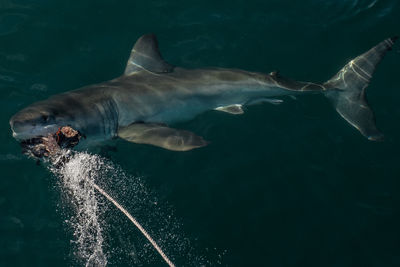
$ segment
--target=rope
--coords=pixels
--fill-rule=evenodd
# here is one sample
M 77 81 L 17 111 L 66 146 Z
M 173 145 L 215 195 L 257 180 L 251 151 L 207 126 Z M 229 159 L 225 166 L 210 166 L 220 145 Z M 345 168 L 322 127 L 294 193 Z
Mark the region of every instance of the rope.
M 126 215 L 126 216 L 141 232 L 148 240 L 151 244 L 157 251 L 166 263 L 171 267 L 175 267 L 175 266 L 153 239 L 141 225 L 135 218 L 130 215 L 128 211 L 123 208 L 120 204 L 109 195 L 101 188 L 96 184 L 92 183 L 93 187 L 101 194 L 105 197 L 119 209 L 122 213 Z

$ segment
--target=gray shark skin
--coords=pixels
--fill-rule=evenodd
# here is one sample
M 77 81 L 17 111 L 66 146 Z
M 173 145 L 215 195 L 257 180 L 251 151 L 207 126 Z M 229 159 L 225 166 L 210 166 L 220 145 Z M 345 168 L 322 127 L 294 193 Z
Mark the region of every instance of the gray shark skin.
M 324 83 L 299 82 L 284 78 L 275 72 L 266 74 L 234 69 L 210 68 L 189 70 L 173 66 L 163 60 L 159 52 L 156 38 L 152 33 L 138 39 L 132 51 L 124 74 L 116 79 L 55 95 L 47 99 L 33 104 L 16 113 L 10 120 L 13 136 L 20 141 L 42 136 L 56 132 L 58 128 L 67 125 L 79 131 L 88 138 L 84 141 L 87 145 L 112 138 L 119 137 L 131 142 L 153 145 L 176 151 L 184 151 L 208 145 L 204 139 L 188 131 L 169 128 L 167 125 L 191 119 L 197 115 L 208 110 L 215 110 L 232 114 L 243 114 L 242 107 L 279 96 L 315 92 L 324 94 L 331 102 L 340 115 L 370 140 L 380 140 L 384 137 L 376 128 L 374 115 L 366 100 L 365 92 L 376 66 L 381 60 L 387 51 L 391 49 L 397 37 L 386 39 L 368 51 L 349 62 L 331 79 Z

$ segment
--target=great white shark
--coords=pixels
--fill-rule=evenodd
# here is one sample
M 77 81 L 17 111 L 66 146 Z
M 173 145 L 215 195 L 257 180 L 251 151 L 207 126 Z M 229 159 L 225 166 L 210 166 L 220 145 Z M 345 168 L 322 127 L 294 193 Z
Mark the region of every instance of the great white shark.
M 352 60 L 328 81 L 321 83 L 296 81 L 282 77 L 277 71 L 267 74 L 236 69 L 215 68 L 187 69 L 176 67 L 164 61 L 159 51 L 155 35 L 147 34 L 138 39 L 131 52 L 124 74 L 112 80 L 59 94 L 26 107 L 14 115 L 9 121 L 14 137 L 20 141 L 48 135 L 55 132 L 61 127 L 67 125 L 77 130 L 87 138 L 81 142 L 92 143 L 118 137 L 134 143 L 148 144 L 176 151 L 185 151 L 204 146 L 208 144 L 203 138 L 189 131 L 171 128 L 167 126 L 196 117 L 195 116 L 208 110 L 213 110 L 235 114 L 242 114 L 244 106 L 264 101 L 272 101 L 271 98 L 286 95 L 304 94 L 313 92 L 325 95 L 331 102 L 339 114 L 369 140 L 382 140 L 383 135 L 376 127 L 374 114 L 366 100 L 366 89 L 378 63 L 393 45 L 397 37 L 389 38 L 381 42 L 371 49 Z

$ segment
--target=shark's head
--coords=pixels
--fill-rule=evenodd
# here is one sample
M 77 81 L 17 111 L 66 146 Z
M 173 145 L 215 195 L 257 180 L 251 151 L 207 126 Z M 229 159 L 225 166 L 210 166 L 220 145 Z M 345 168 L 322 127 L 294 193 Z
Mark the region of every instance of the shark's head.
M 18 142 L 30 141 L 37 138 L 46 137 L 50 134 L 55 134 L 61 127 L 68 126 L 79 132 L 83 137 L 89 137 L 89 142 L 85 142 L 85 144 L 93 143 L 114 137 L 118 126 L 118 113 L 116 110 L 116 106 L 111 98 L 110 98 L 97 87 L 86 88 L 56 95 L 44 100 L 34 103 L 18 112 L 10 118 L 10 124 L 13 136 Z
M 60 115 L 56 108 L 39 102 L 39 103 L 29 106 L 23 109 L 10 118 L 10 125 L 13 132 L 13 137 L 17 139 L 18 141 L 22 141 L 47 135 L 51 133 L 55 133 L 58 129 L 58 128 L 68 124 L 64 117 Z

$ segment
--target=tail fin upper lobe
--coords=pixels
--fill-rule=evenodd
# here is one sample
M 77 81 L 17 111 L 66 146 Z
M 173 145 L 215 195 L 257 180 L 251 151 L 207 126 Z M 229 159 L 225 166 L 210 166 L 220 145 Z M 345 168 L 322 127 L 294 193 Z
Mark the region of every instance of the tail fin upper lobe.
M 368 85 L 377 65 L 382 59 L 387 51 L 390 50 L 397 38 L 397 36 L 383 41 L 368 51 L 352 60 L 346 65 L 333 77 L 322 85 L 327 89 L 326 94 L 335 107 L 338 113 L 353 126 L 357 129 L 370 140 L 383 140 L 383 134 L 376 128 L 375 121 L 375 117 L 372 110 L 367 102 L 365 90 Z M 330 89 L 338 89 L 336 90 L 328 90 Z

